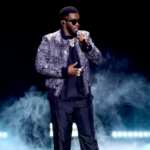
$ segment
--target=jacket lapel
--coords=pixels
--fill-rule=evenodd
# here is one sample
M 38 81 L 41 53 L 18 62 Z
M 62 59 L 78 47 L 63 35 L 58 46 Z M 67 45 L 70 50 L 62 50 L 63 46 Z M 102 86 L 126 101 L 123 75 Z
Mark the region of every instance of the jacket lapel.
M 84 59 L 83 58 L 85 57 L 82 51 L 80 46 L 79 45 L 79 40 L 76 36 L 75 39 L 75 45 L 79 58 L 81 66 L 84 66 L 84 61 L 83 63 Z

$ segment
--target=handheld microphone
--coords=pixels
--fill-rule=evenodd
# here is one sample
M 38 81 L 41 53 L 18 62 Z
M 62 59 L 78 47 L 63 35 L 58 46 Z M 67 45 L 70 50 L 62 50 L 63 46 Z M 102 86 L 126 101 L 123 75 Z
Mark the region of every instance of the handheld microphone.
M 80 31 L 78 30 L 76 34 L 77 34 L 77 36 L 81 33 L 83 33 L 85 36 L 85 32 L 84 31 Z
M 77 31 L 76 35 L 77 33 L 77 37 L 81 32 L 82 31 Z

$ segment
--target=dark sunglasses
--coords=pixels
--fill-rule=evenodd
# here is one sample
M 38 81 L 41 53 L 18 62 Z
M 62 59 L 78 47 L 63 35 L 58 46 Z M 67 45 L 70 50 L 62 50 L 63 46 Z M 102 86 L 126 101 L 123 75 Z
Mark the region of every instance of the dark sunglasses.
M 74 25 L 78 22 L 80 25 L 81 21 L 79 18 L 78 20 L 74 19 L 72 20 L 65 20 L 68 21 L 72 22 L 72 25 Z

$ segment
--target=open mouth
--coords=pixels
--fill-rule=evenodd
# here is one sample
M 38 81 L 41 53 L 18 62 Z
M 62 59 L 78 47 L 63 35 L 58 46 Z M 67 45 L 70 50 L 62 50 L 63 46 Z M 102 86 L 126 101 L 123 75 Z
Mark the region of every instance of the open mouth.
M 76 33 L 78 30 L 78 28 L 75 28 Z

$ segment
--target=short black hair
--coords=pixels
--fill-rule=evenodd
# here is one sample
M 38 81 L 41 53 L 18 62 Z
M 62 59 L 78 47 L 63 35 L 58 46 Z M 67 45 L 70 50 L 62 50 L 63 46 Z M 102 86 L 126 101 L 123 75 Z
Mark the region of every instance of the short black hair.
M 67 6 L 67 7 L 62 8 L 59 13 L 59 19 L 62 20 L 63 20 L 66 15 L 67 17 L 69 13 L 79 13 L 77 9 L 75 7 L 71 6 Z

